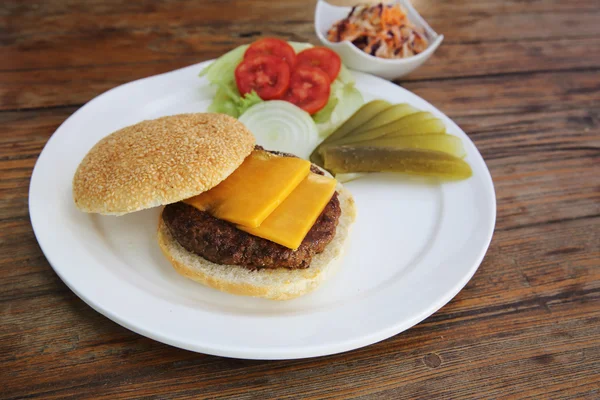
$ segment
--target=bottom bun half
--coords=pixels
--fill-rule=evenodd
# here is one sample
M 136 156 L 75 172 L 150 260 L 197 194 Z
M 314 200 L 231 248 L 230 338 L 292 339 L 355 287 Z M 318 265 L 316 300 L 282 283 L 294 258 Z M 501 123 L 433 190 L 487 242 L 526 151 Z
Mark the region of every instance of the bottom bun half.
M 252 271 L 240 266 L 216 264 L 184 249 L 172 236 L 161 216 L 158 231 L 158 241 L 162 251 L 178 273 L 190 279 L 227 293 L 278 300 L 286 300 L 295 298 L 310 292 L 317 288 L 325 279 L 334 274 L 340 264 L 347 244 L 350 231 L 356 215 L 355 205 L 351 194 L 339 184 L 337 189 L 341 209 L 341 213 L 334 238 L 327 246 L 323 252 L 315 255 L 309 268 L 292 270 L 283 268 L 275 269 L 267 269 Z

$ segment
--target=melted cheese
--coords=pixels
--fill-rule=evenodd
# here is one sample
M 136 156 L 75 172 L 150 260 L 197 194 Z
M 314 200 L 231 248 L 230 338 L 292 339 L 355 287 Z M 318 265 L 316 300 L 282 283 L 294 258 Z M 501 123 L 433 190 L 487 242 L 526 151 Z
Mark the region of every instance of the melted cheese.
M 263 222 L 260 226 L 251 228 L 242 226 L 237 227 L 242 230 L 254 235 L 274 242 L 295 250 L 298 248 L 335 192 L 336 180 L 328 177 L 310 173 L 290 194 Z
M 199 195 L 183 201 L 203 211 L 207 211 L 216 217 L 246 227 L 258 227 L 290 194 L 307 176 L 310 171 L 310 162 L 299 158 L 285 157 L 274 155 L 265 151 L 258 150 L 251 153 L 244 161 L 228 178 L 212 189 Z

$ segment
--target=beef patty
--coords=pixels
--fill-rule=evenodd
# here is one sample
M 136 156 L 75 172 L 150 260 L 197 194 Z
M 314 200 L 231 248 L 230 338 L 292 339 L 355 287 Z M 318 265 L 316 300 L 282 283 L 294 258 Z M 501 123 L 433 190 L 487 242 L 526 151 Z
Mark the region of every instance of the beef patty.
M 201 211 L 190 205 L 180 202 L 168 205 L 163 210 L 162 217 L 173 237 L 188 251 L 196 254 L 212 262 L 220 264 L 242 266 L 252 270 L 267 268 L 280 268 L 297 269 L 308 268 L 314 255 L 322 252 L 335 236 L 336 228 L 341 212 L 338 196 L 336 191 L 297 250 L 293 250 L 278 244 L 237 229 L 234 225 L 228 222 L 214 217 L 207 212 Z M 313 166 L 310 171 L 323 175 L 319 169 Z

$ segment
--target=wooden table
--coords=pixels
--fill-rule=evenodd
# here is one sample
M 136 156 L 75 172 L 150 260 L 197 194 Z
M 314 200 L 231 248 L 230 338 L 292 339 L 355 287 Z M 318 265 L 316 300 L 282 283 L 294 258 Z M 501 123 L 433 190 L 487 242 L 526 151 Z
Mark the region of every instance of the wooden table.
M 216 57 L 227 50 L 263 35 L 317 43 L 313 28 L 314 1 L 218 0 L 163 1 L 77 0 L 11 1 L 0 6 L 0 398 L 198 398 L 233 397 L 243 399 L 290 398 L 448 399 L 471 398 L 600 398 L 600 8 L 597 0 L 511 0 L 413 1 L 433 27 L 447 38 L 428 64 L 398 83 L 434 104 L 464 128 L 482 153 L 493 175 L 498 201 L 497 227 L 489 252 L 473 279 L 459 295 L 436 314 L 409 330 L 377 344 L 336 356 L 290 361 L 245 361 L 198 354 L 167 346 L 131 332 L 93 311 L 69 290 L 54 273 L 39 248 L 30 225 L 27 204 L 29 180 L 35 162 L 46 141 L 68 116 L 95 96 L 117 85 Z

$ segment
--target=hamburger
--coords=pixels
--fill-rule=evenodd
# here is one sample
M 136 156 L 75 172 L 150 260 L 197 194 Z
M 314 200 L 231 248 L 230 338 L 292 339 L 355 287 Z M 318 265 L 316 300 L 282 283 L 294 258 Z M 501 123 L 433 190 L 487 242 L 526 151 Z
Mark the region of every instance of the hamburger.
M 314 290 L 335 271 L 341 259 L 355 215 L 354 201 L 349 192 L 320 168 L 290 154 L 269 151 L 256 145 L 253 135 L 242 123 L 224 114 L 198 113 L 170 116 L 142 122 L 119 130 L 99 141 L 82 160 L 73 178 L 73 196 L 76 206 L 83 212 L 117 216 L 154 207 L 162 207 L 157 230 L 158 245 L 178 273 L 197 282 L 228 293 L 280 300 L 295 298 Z

